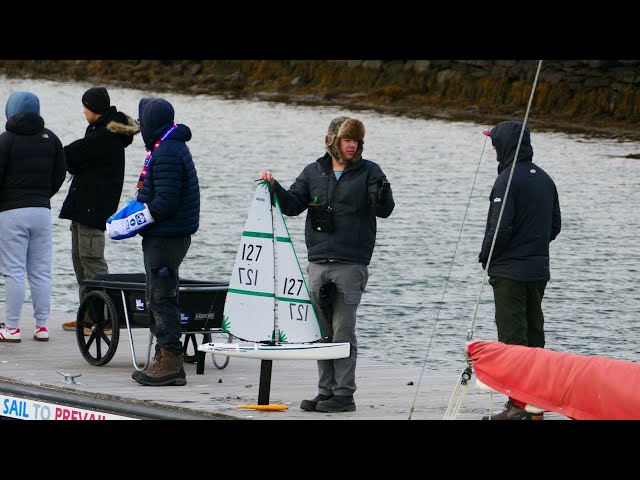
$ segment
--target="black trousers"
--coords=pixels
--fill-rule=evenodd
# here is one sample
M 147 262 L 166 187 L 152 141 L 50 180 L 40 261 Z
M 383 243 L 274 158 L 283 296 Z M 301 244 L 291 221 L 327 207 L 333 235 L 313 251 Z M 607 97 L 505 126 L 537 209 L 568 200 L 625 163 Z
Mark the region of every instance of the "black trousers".
M 150 331 L 156 338 L 156 354 L 162 347 L 176 355 L 183 353 L 183 347 L 181 341 L 182 332 L 181 323 L 181 309 L 179 303 L 179 268 L 190 247 L 191 239 L 190 235 L 182 237 L 143 237 L 142 244 L 146 277 L 146 288 L 145 295 L 147 305 L 152 315 L 150 326 Z
M 541 306 L 547 281 L 529 282 L 519 282 L 504 278 L 490 277 L 489 282 L 493 288 L 495 308 L 495 318 L 499 341 L 508 344 L 520 345 L 534 347 L 544 347 L 545 343 L 544 324 L 544 316 Z

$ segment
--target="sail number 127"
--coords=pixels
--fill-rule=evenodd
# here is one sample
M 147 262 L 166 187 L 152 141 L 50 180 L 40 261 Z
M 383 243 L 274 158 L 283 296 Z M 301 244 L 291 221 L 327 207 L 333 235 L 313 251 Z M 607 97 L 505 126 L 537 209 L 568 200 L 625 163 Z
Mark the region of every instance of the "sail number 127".
M 302 279 L 285 278 L 283 284 L 283 289 L 282 293 L 285 295 L 299 296 L 301 292 L 304 283 Z
M 241 285 L 257 285 L 258 281 L 258 269 L 239 267 L 238 272 L 239 277 L 238 280 Z M 242 260 L 253 262 L 257 262 L 259 258 L 262 249 L 262 245 L 257 245 L 244 243 L 242 247 Z

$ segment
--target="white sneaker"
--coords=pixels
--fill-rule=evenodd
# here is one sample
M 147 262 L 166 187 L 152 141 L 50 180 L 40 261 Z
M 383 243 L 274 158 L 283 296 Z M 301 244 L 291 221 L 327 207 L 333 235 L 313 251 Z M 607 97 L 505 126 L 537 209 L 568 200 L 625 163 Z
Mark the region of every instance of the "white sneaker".
M 0 326 L 0 342 L 18 343 L 21 342 L 21 333 L 19 328 L 12 329 L 8 327 L 7 328 L 3 322 Z
M 33 338 L 38 341 L 48 341 L 49 339 L 49 332 L 47 328 L 43 326 L 41 327 L 36 327 L 34 332 L 34 336 Z

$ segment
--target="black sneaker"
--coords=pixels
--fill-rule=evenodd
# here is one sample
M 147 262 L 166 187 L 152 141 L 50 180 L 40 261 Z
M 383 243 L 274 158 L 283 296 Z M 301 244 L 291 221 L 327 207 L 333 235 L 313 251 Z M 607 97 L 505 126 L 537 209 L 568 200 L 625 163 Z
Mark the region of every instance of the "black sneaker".
M 310 400 L 303 400 L 300 405 L 300 409 L 307 411 L 316 411 L 316 406 L 319 401 L 323 401 L 328 400 L 333 396 L 329 395 L 318 394 L 316 397 Z
M 327 400 L 321 401 L 318 402 L 315 409 L 320 412 L 336 413 L 339 412 L 351 412 L 356 410 L 356 406 L 352 395 L 348 396 L 334 395 L 333 397 Z
M 505 403 L 505 410 L 495 415 L 491 416 L 485 416 L 481 419 L 486 420 L 532 420 L 532 414 L 528 412 L 524 409 L 516 406 L 510 400 Z

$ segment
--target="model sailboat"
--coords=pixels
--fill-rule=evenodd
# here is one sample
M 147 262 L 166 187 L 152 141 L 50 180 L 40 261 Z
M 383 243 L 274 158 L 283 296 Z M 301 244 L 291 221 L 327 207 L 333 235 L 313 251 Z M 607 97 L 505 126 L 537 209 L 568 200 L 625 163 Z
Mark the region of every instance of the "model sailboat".
M 197 348 L 202 352 L 266 360 L 299 359 L 319 360 L 344 358 L 350 355 L 350 344 L 322 342 L 323 336 L 314 307 L 279 204 L 275 195 L 272 202 L 269 182 L 263 181 L 258 184 L 245 224 L 228 287 L 223 316 L 222 329 L 241 341 L 237 343 L 204 343 Z

